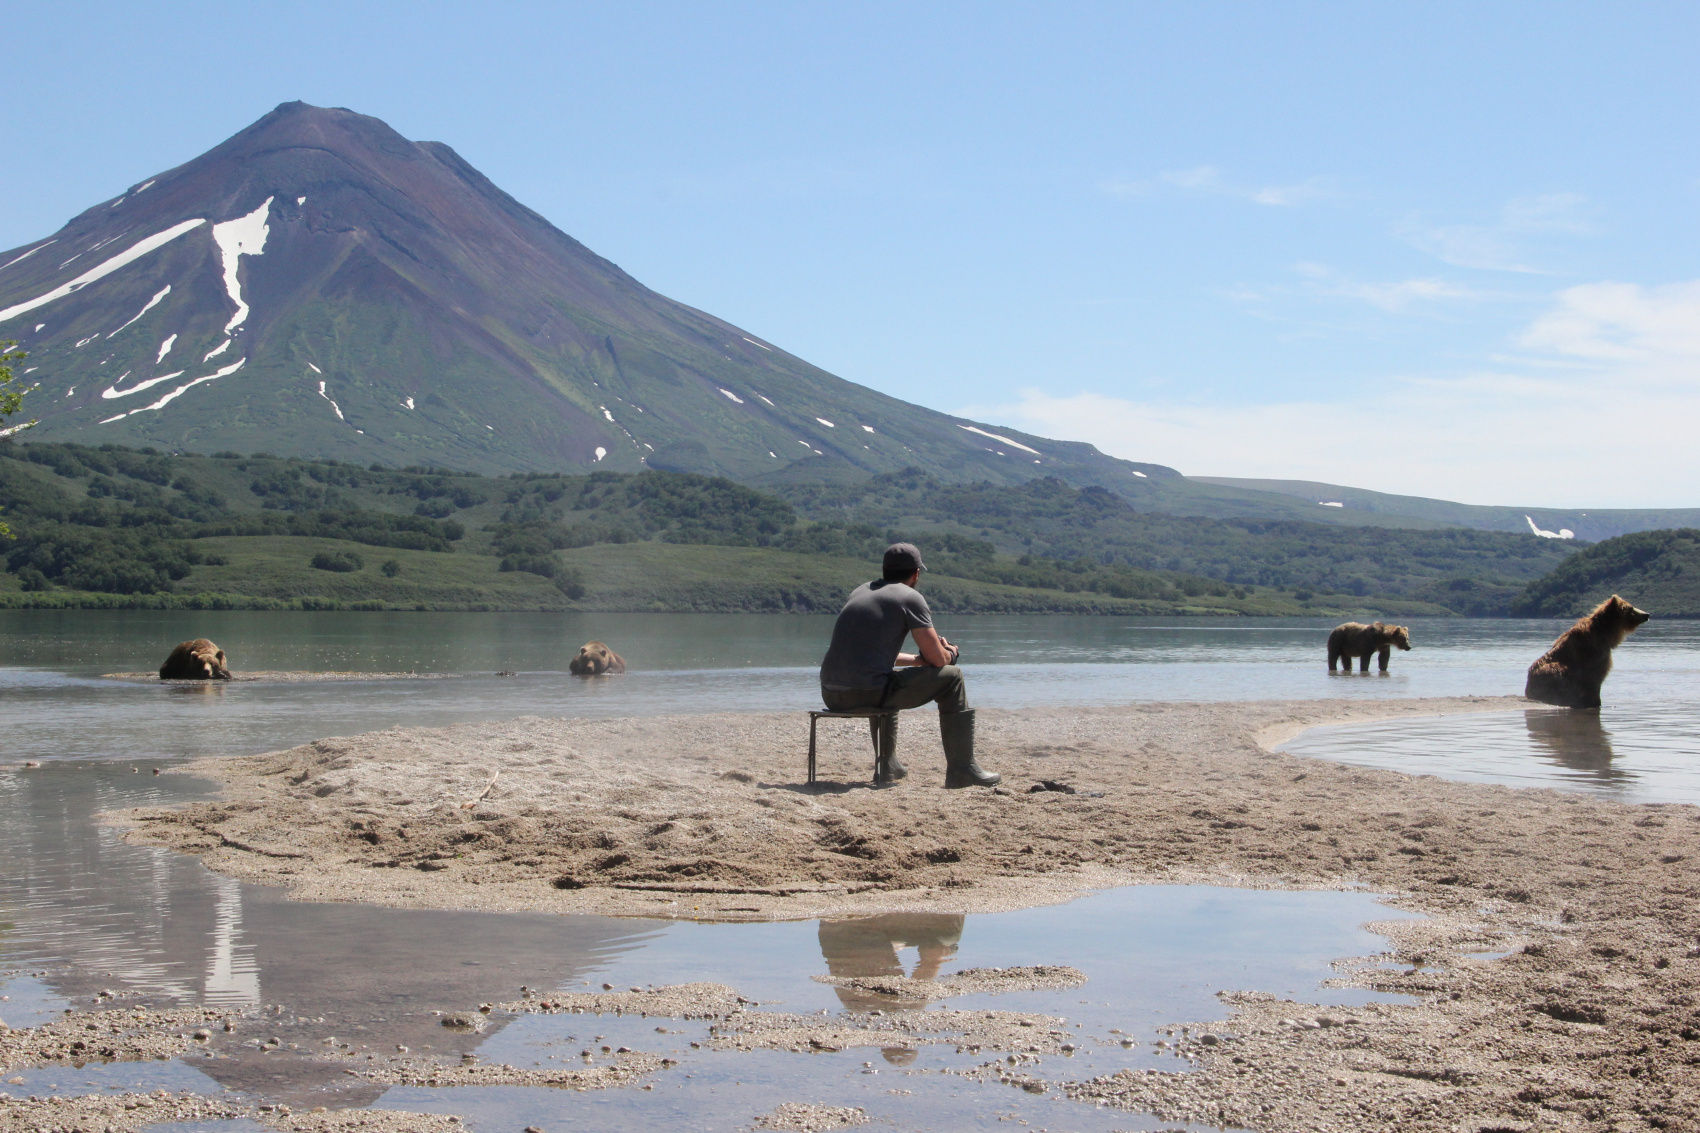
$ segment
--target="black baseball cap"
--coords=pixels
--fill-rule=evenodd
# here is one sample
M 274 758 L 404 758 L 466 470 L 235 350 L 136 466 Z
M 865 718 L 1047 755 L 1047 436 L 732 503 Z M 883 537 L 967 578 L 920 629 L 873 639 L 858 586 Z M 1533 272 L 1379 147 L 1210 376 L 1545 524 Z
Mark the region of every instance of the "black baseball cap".
M 904 541 L 890 545 L 884 552 L 882 568 L 883 573 L 889 577 L 907 577 L 917 571 L 926 570 L 919 551 L 915 545 Z

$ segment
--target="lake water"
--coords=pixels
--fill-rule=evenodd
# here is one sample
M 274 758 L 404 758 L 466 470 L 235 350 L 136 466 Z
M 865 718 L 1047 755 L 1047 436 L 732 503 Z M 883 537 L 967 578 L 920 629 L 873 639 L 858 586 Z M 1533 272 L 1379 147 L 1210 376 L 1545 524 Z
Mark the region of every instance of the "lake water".
M 213 876 L 194 859 L 128 845 L 92 818 L 99 811 L 193 796 L 200 783 L 150 772 L 201 755 L 246 754 L 374 728 L 530 715 L 587 716 L 802 710 L 816 705 L 815 671 L 831 619 L 805 616 L 0 611 L 0 1020 L 24 1026 L 110 990 L 159 1005 L 206 1002 L 260 1011 L 264 1020 L 200 1056 L 155 1063 L 24 1071 L 0 1085 L 17 1095 L 179 1087 L 307 1106 L 363 1104 L 466 1114 L 471 1129 L 605 1127 L 741 1128 L 785 1100 L 864 1106 L 885 1127 L 1136 1129 L 1162 1125 L 938 1073 L 980 1062 L 945 1045 L 913 1051 L 727 1055 L 689 1047 L 700 1025 L 602 1016 L 514 1017 L 484 1035 L 452 1035 L 431 1014 L 517 996 L 519 988 L 646 985 L 705 979 L 731 984 L 775 1011 L 839 1010 L 849 1006 L 812 977 L 872 962 L 913 971 L 925 940 L 948 940 L 942 968 L 1071 963 L 1090 977 L 1082 989 L 958 1000 L 949 1005 L 1052 1012 L 1080 1029 L 1079 1051 L 1039 1073 L 1069 1079 L 1165 1062 L 1155 1034 L 1162 1023 L 1220 1017 L 1216 989 L 1255 988 L 1311 1001 L 1363 1001 L 1367 994 L 1325 987 L 1333 959 L 1376 953 L 1384 943 L 1361 925 L 1395 915 L 1369 895 L 1149 887 L 1098 894 L 1059 908 L 915 923 L 876 918 L 850 934 L 889 945 L 835 956 L 843 925 L 735 925 L 407 911 L 284 902 L 275 891 Z M 973 702 L 986 707 L 1113 704 L 1137 700 L 1358 699 L 1521 693 L 1524 668 L 1565 626 L 1558 621 L 1413 620 L 1414 651 L 1394 656 L 1389 676 L 1326 673 L 1326 621 L 1000 617 L 940 618 L 942 631 L 963 646 Z M 1700 700 L 1700 624 L 1653 621 L 1623 645 L 1600 714 L 1533 711 L 1316 730 L 1288 745 L 1303 754 L 1436 774 L 1595 791 L 1632 801 L 1700 801 L 1693 759 Z M 306 1057 L 249 1046 L 261 1029 L 308 1052 L 329 1037 L 541 1066 L 591 1037 L 681 1059 L 651 1090 L 576 1094 L 530 1089 L 387 1089 L 361 1085 Z M 243 681 L 188 687 L 106 676 L 154 669 L 174 642 L 196 635 L 219 641 L 236 671 L 416 672 L 421 678 L 302 683 Z M 564 675 L 577 644 L 608 640 L 632 665 L 624 677 L 583 682 Z

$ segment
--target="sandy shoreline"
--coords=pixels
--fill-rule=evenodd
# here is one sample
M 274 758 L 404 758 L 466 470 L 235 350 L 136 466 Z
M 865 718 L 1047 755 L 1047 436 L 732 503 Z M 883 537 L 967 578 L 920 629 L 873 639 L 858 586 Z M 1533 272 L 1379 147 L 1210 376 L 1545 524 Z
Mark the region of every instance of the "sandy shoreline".
M 177 809 L 125 812 L 131 838 L 200 854 L 213 869 L 311 898 L 426 906 L 742 920 L 857 915 L 906 910 L 975 912 L 1064 901 L 1087 888 L 1145 882 L 1374 889 L 1428 919 L 1387 923 L 1396 962 L 1352 973 L 1354 983 L 1415 995 L 1414 1001 L 1335 1011 L 1275 1001 L 1246 988 L 1226 996 L 1221 1019 L 1176 1040 L 1195 1073 L 1123 1073 L 1062 1086 L 1071 1096 L 1178 1120 L 1201 1120 L 1263 1130 L 1700 1129 L 1700 807 L 1622 805 L 1559 792 L 1476 785 L 1274 754 L 1268 747 L 1318 723 L 1524 708 L 1520 697 L 1379 702 L 1147 703 L 1111 708 L 979 712 L 981 761 L 1006 777 L 999 790 L 944 791 L 936 725 L 923 711 L 903 715 L 899 747 L 912 776 L 889 790 L 870 789 L 866 734 L 849 723 L 823 722 L 819 788 L 803 785 L 808 723 L 798 713 L 608 720 L 522 720 L 327 739 L 265 756 L 200 761 L 183 769 L 218 780 L 221 797 Z M 782 1033 L 774 1042 L 845 1042 L 846 1018 L 782 1021 L 723 1004 L 727 1033 Z M 991 1057 L 981 1075 L 1007 1083 L 1013 1070 Z M 1073 789 L 1032 791 L 1042 781 Z

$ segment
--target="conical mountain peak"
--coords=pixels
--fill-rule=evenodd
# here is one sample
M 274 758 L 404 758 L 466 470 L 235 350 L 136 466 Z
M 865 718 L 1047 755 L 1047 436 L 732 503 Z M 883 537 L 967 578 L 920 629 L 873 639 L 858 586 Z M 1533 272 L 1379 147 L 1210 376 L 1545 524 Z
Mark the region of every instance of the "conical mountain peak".
M 26 351 L 36 437 L 199 451 L 237 450 L 486 471 L 668 468 L 729 475 L 741 480 L 856 477 L 915 466 L 948 478 L 1013 482 L 1051 474 L 1135 492 L 1172 471 L 1107 459 L 1088 446 L 1049 441 L 934 412 L 837 379 L 760 337 L 650 290 L 506 194 L 443 143 L 409 141 L 378 119 L 349 110 L 287 101 L 213 149 L 83 212 L 52 236 L 0 255 L 0 338 L 15 338 Z

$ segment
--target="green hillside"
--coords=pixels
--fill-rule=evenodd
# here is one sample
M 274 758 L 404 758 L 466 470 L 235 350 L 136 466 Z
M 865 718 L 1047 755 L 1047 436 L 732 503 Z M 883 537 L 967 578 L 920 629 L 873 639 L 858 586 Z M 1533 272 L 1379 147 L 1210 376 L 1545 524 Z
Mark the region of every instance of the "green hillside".
M 1614 593 L 1659 617 L 1700 617 L 1700 529 L 1685 528 L 1628 534 L 1581 550 L 1552 572 L 1532 584 L 1510 604 L 1510 611 L 1519 616 L 1580 616 Z
M 1333 516 L 1322 521 L 1365 522 L 1389 526 L 1456 526 L 1534 535 L 1533 526 L 1552 533 L 1570 531 L 1576 539 L 1588 544 L 1630 532 L 1700 525 L 1700 508 L 1629 509 L 1593 509 L 1470 505 L 1445 500 L 1385 493 L 1339 485 L 1308 481 L 1212 477 L 1187 477 L 1189 481 L 1245 492 L 1268 493 L 1300 500 Z
M 799 510 L 818 519 L 906 530 L 917 528 L 959 533 L 988 541 L 1018 562 L 1039 560 L 1182 572 L 1242 586 L 1332 592 L 1378 607 L 1393 601 L 1425 604 L 1443 611 L 1475 616 L 1503 615 L 1511 598 L 1573 553 L 1574 545 L 1531 537 L 1461 528 L 1421 530 L 1399 527 L 1335 526 L 1281 519 L 1189 516 L 1139 510 L 1114 492 L 1094 487 L 1076 489 L 1051 478 L 1011 487 L 945 484 L 910 469 L 845 488 L 818 486 L 783 491 Z
M 1045 479 L 1018 486 L 944 485 L 912 472 L 852 484 L 792 486 L 787 499 L 718 478 L 682 473 L 515 474 L 503 477 L 227 453 L 204 456 L 38 442 L 0 446 L 0 502 L 19 537 L 1 547 L 0 603 L 11 605 L 113 605 L 311 608 L 744 610 L 832 610 L 896 537 L 921 541 L 927 549 L 929 592 L 941 608 L 957 611 L 1062 611 L 1155 614 L 1499 614 L 1526 585 L 1550 571 L 1568 550 L 1543 540 L 1463 530 L 1416 531 L 1144 514 L 1110 491 Z

